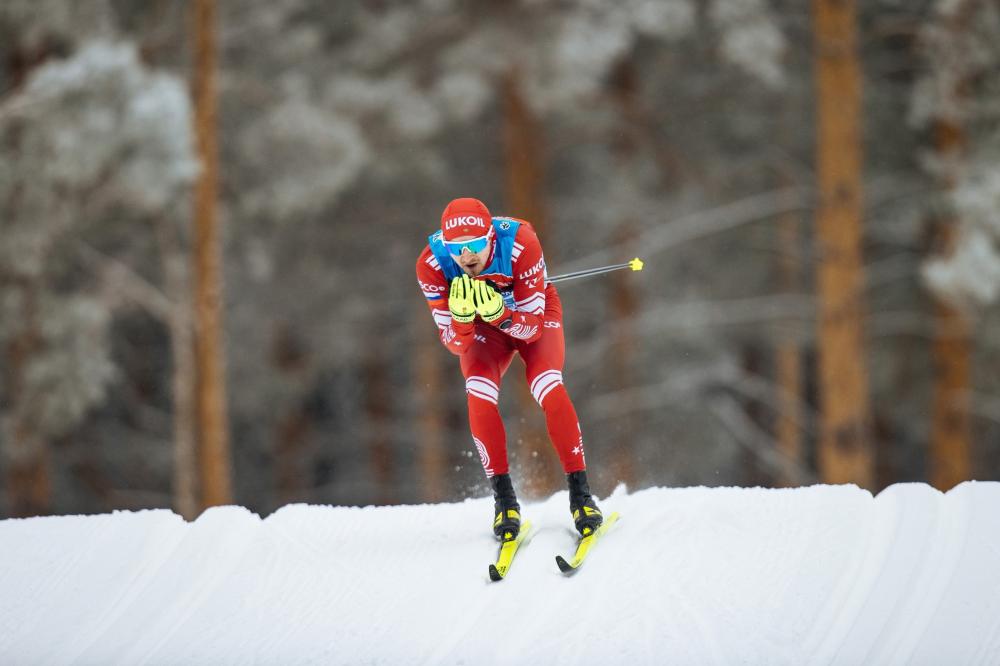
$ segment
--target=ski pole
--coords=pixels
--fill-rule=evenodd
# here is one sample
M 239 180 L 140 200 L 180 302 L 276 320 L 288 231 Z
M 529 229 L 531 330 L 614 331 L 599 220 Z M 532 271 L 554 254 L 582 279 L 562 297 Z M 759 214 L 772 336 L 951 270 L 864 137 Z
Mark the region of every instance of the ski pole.
M 625 263 L 612 265 L 596 268 L 586 269 L 552 277 L 547 280 L 552 283 L 601 274 L 626 268 L 630 268 L 634 271 L 641 271 L 643 268 L 643 261 L 637 257 Z

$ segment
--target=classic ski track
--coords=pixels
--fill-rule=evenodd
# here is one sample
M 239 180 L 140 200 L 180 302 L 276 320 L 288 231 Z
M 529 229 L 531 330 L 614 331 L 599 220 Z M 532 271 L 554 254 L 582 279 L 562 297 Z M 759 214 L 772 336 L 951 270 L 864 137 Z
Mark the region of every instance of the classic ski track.
M 628 577 L 621 584 L 640 590 L 644 585 L 657 590 L 665 596 L 641 595 L 632 611 L 642 626 L 643 650 L 636 644 L 636 663 L 656 664 L 663 663 L 663 627 L 673 628 L 681 626 L 676 617 L 682 613 L 690 615 L 690 605 L 687 598 L 679 592 L 679 583 L 689 577 L 685 567 L 693 567 L 695 560 L 686 556 L 686 551 L 681 549 L 686 526 L 684 520 L 675 514 L 664 511 L 641 519 L 641 523 L 634 525 L 623 546 L 631 558 L 641 558 L 634 567 L 626 569 Z M 657 552 L 647 549 L 637 548 L 634 542 L 641 541 L 641 535 L 655 529 L 664 529 L 679 536 L 666 551 Z M 628 626 L 620 617 L 618 623 Z M 671 663 L 684 663 L 672 658 Z M 644 562 L 646 566 L 640 566 L 638 562 Z M 642 654 L 642 662 L 637 658 Z
M 212 597 L 215 590 L 223 586 L 228 576 L 232 576 L 238 572 L 238 568 L 229 566 L 222 576 L 217 568 L 207 567 L 190 581 L 186 581 L 185 590 L 178 601 L 173 605 L 171 613 L 163 615 L 158 623 L 162 633 L 159 639 L 152 640 L 144 650 L 139 651 L 134 660 L 127 658 L 125 663 L 146 664 L 155 664 L 163 660 L 156 655 L 164 646 L 170 644 L 172 639 L 182 626 L 204 606 L 206 600 Z M 224 531 L 225 551 L 236 551 L 241 544 L 245 553 L 247 544 L 252 542 L 260 528 L 259 518 L 252 535 L 245 536 L 233 530 Z M 217 558 L 222 561 L 241 563 L 240 553 L 234 553 L 228 558 Z M 196 533 L 190 530 L 183 541 L 193 540 Z M 150 633 L 155 636 L 155 632 Z
M 957 567 L 968 538 L 969 511 L 964 495 L 955 494 L 939 503 L 928 546 L 920 551 L 921 558 L 920 575 L 906 591 L 911 597 L 911 602 L 908 606 L 908 621 L 901 633 L 903 637 L 891 656 L 900 658 L 902 662 L 910 662 L 942 602 L 951 581 L 957 572 Z M 951 502 L 958 510 L 944 511 L 944 502 Z
M 494 613 L 489 600 L 489 595 L 484 593 L 473 609 L 466 606 L 466 611 L 462 615 L 461 621 L 456 625 L 451 625 L 445 639 L 437 644 L 428 655 L 419 658 L 415 663 L 423 663 L 431 666 L 446 663 L 459 663 L 461 659 L 449 658 L 459 644 L 475 633 L 474 628 L 477 626 L 484 627 L 487 635 L 489 634 L 491 625 L 489 616 Z M 486 581 L 483 585 L 493 585 L 491 581 Z M 481 663 L 491 663 L 485 657 Z
M 345 508 L 289 507 L 264 521 L 240 508 L 227 507 L 189 524 L 131 514 L 1 526 L 9 551 L 7 575 L 0 574 L 0 627 L 0 659 L 3 663 L 241 663 L 330 664 L 377 663 L 478 664 L 503 663 L 768 664 L 939 663 L 952 653 L 960 664 L 1000 664 L 999 572 L 992 566 L 1000 554 L 1000 483 L 964 484 L 944 496 L 925 486 L 895 486 L 874 499 L 856 488 L 765 492 L 734 489 L 655 489 L 601 503 L 623 515 L 573 578 L 559 573 L 552 556 L 570 551 L 576 535 L 566 526 L 565 493 L 527 506 L 535 527 L 503 583 L 490 583 L 483 568 L 497 552 L 492 536 L 474 528 L 489 512 L 489 499 L 429 507 Z M 489 650 L 505 634 L 517 638 L 506 650 Z M 586 628 L 598 627 L 601 640 L 579 640 Z
M 37 599 L 49 599 L 54 591 L 66 586 L 68 581 L 80 570 L 78 564 L 92 558 L 91 554 L 101 540 L 102 535 L 115 528 L 110 516 L 97 516 L 91 525 L 85 526 L 86 537 L 80 540 L 84 547 L 70 552 L 67 556 L 59 557 L 55 568 L 49 569 L 47 577 L 32 592 L 32 596 Z M 2 626 L 10 639 L 28 629 L 27 622 L 38 620 L 43 623 L 48 619 L 44 617 L 39 618 L 32 614 L 15 614 L 13 624 L 4 616 Z M 60 521 L 66 518 L 57 517 L 38 519 L 44 521 Z M 59 645 L 48 645 L 47 648 L 57 650 Z M 2 655 L 4 643 L 0 642 L 0 655 Z
M 540 530 L 537 526 L 533 537 L 536 541 L 530 552 L 530 561 L 521 562 L 520 566 L 530 566 L 529 575 L 537 581 L 551 581 L 544 594 L 533 600 L 530 617 L 519 618 L 519 632 L 525 636 L 525 641 L 542 653 L 548 645 L 558 656 L 552 663 L 589 663 L 571 660 L 577 652 L 576 647 L 581 645 L 578 621 L 570 621 L 566 627 L 562 624 L 568 616 L 567 609 L 577 608 L 580 599 L 586 592 L 589 606 L 593 599 L 588 588 L 570 585 L 562 585 L 564 576 L 555 565 L 551 550 L 558 545 L 575 539 L 576 532 L 552 521 L 551 515 Z M 547 625 L 536 622 L 531 618 L 557 618 L 554 622 Z M 516 600 L 511 600 L 509 612 L 518 612 Z M 530 583 L 522 583 L 522 587 L 529 587 Z
M 323 570 L 324 559 L 320 550 L 313 543 L 301 538 L 294 532 L 288 530 L 281 522 L 269 526 L 271 530 L 271 547 L 274 551 L 272 564 L 274 571 L 293 571 L 300 568 L 303 560 L 312 565 L 312 570 L 319 572 Z M 254 624 L 261 629 L 253 633 L 252 637 L 256 641 L 253 653 L 257 655 L 257 663 L 264 663 L 279 659 L 282 652 L 281 647 L 293 642 L 296 630 L 301 631 L 308 622 L 294 624 L 286 622 L 275 623 L 267 615 L 267 607 L 263 604 L 255 605 Z M 270 606 L 281 608 L 285 599 L 294 599 L 289 594 L 288 586 L 296 580 L 289 581 L 285 579 L 266 579 L 266 589 L 274 590 L 274 594 L 265 594 L 266 590 L 257 590 L 257 596 L 269 601 Z M 299 610 L 307 620 L 314 615 L 322 612 L 323 608 L 317 609 L 308 608 Z M 337 589 L 332 584 L 329 589 Z M 321 578 L 317 583 L 323 583 Z
M 864 538 L 852 552 L 852 556 L 840 573 L 834 587 L 823 606 L 820 615 L 822 622 L 815 625 L 803 644 L 813 646 L 811 650 L 807 648 L 806 655 L 817 663 L 836 663 L 836 656 L 842 649 L 860 610 L 863 606 L 881 568 L 887 553 L 888 540 L 880 537 L 886 530 L 890 530 L 894 522 L 886 518 L 883 513 L 877 511 L 869 515 L 863 531 Z
M 482 594 L 476 595 L 477 602 L 471 609 L 467 603 L 458 624 L 449 626 L 448 633 L 432 647 L 429 653 L 415 658 L 413 662 L 431 665 L 462 662 L 461 656 L 456 659 L 452 656 L 458 646 L 476 634 L 474 627 L 484 627 L 489 634 L 494 626 L 490 622 L 491 616 L 502 615 L 496 608 L 497 596 L 502 599 L 506 590 L 517 586 L 515 581 L 524 564 L 524 559 L 531 542 L 537 537 L 539 527 L 533 515 L 529 516 L 529 505 L 525 504 L 523 510 L 524 519 L 531 521 L 531 531 L 519 547 L 507 577 L 499 581 L 493 581 L 485 574 L 480 580 L 483 589 Z M 500 544 L 494 540 L 492 544 L 491 559 L 484 553 L 483 566 L 488 567 L 491 561 L 495 562 Z M 481 663 L 491 663 L 488 658 L 483 657 Z M 470 585 L 478 585 L 470 580 Z
M 157 556 L 151 561 L 145 560 L 142 565 L 134 574 L 132 582 L 122 586 L 106 606 L 100 611 L 94 625 L 88 628 L 88 633 L 79 633 L 61 646 L 61 653 L 54 663 L 70 664 L 77 663 L 89 651 L 104 640 L 118 621 L 142 598 L 143 594 L 158 577 L 161 570 L 174 554 L 183 540 L 186 525 L 178 525 L 171 528 L 169 533 L 159 538 L 156 550 Z
M 978 664 L 992 664 L 995 666 L 1000 663 L 1000 658 L 996 658 L 1000 653 L 1000 613 L 996 613 L 994 622 L 991 623 L 988 640 L 984 640 L 982 644 L 974 654 L 975 659 L 973 663 Z M 993 553 L 993 562 L 1000 562 L 1000 533 L 985 537 L 995 539 L 992 543 L 987 542 L 987 548 Z M 1000 596 L 1000 589 L 997 589 L 998 596 Z
M 51 575 L 39 581 L 38 585 L 26 592 L 35 598 L 47 598 L 46 592 L 57 589 L 72 571 L 75 562 L 82 560 L 89 551 L 89 543 L 88 548 L 77 551 L 64 558 L 59 558 L 57 567 L 48 571 Z M 0 615 L 0 626 L 3 630 L 0 634 L 0 656 L 2 656 L 4 649 L 16 636 L 29 629 L 29 623 L 34 620 L 34 614 L 24 613 L 5 612 Z M 91 526 L 91 531 L 97 531 L 105 528 L 106 522 L 98 522 Z M 12 572 L 5 570 L 0 575 L 0 582 L 4 582 L 6 578 L 15 576 Z M 27 523 L 12 523 L 14 529 L 27 527 Z
M 709 658 L 711 664 L 724 664 L 724 658 L 719 648 L 713 628 L 713 623 L 698 608 L 699 604 L 693 602 L 693 594 L 685 594 L 681 593 L 674 598 L 675 603 L 679 605 L 683 615 L 687 617 L 694 626 L 700 638 L 700 644 L 708 651 L 708 655 L 703 655 Z M 691 523 L 690 518 L 684 518 L 676 531 L 679 535 L 683 535 L 694 527 Z M 699 553 L 691 552 L 689 557 L 685 558 L 688 562 L 693 563 L 698 561 Z M 696 592 L 697 588 L 689 588 L 688 592 Z M 649 663 L 657 663 L 652 658 Z

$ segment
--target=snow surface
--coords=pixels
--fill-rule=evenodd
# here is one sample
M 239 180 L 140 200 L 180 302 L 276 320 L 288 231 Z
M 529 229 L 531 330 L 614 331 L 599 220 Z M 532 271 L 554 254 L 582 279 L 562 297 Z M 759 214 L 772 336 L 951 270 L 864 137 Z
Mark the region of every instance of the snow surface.
M 523 508 L 539 527 L 505 582 L 489 583 L 486 569 L 497 548 L 489 531 L 493 503 L 487 497 L 454 504 L 361 508 L 289 505 L 263 520 L 240 506 L 211 509 L 191 524 L 167 510 L 0 521 L 0 664 L 700 664 L 1000 664 L 1000 483 L 964 483 L 944 495 L 922 484 L 894 485 L 876 497 L 854 486 L 820 486 L 788 490 L 720 488 L 650 489 L 628 494 L 621 488 L 603 502 L 604 511 L 619 510 L 623 518 L 575 578 L 563 578 L 552 556 L 570 551 L 573 542 L 565 492 Z

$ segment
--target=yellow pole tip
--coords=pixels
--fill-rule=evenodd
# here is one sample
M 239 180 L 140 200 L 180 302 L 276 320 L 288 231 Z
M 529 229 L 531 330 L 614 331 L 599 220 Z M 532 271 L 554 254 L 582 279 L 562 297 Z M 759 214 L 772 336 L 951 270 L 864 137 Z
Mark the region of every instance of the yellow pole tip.
M 630 266 L 633 271 L 641 271 L 644 265 L 643 261 L 637 257 L 629 262 Z

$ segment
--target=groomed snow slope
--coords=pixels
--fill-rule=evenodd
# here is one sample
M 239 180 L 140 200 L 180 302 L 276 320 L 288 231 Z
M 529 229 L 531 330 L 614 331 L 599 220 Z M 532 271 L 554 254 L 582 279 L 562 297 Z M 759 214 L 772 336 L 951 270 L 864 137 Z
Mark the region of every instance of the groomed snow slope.
M 565 492 L 524 509 L 540 528 L 505 582 L 489 583 L 486 569 L 496 549 L 488 530 L 493 504 L 487 498 L 456 504 L 372 508 L 290 505 L 263 520 L 241 507 L 211 509 L 190 525 L 169 511 L 0 521 L 0 664 L 554 664 L 1000 664 L 1000 483 L 965 483 L 944 495 L 922 484 L 895 485 L 875 497 L 853 486 L 821 486 L 791 490 L 735 489 L 650 489 L 627 495 L 622 489 L 603 501 L 603 509 L 621 511 L 622 521 L 574 579 L 562 577 L 552 556 L 572 550 Z

